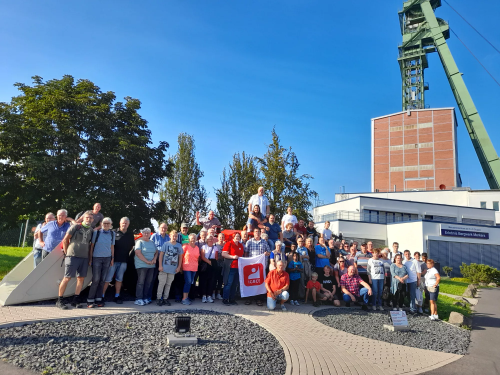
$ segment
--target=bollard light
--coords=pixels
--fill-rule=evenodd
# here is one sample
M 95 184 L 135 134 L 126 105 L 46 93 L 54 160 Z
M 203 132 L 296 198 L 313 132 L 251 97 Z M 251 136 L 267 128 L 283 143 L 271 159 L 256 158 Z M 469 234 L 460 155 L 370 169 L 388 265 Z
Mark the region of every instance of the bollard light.
M 181 316 L 175 318 L 175 332 L 181 334 L 186 334 L 190 331 L 190 327 L 191 317 L 187 316 Z

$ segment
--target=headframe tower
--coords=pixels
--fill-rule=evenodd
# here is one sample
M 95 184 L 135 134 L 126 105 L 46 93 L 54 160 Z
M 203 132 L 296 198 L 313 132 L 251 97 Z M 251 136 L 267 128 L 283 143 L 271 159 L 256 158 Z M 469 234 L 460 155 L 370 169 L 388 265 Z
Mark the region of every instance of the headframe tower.
M 460 72 L 454 60 L 446 41 L 450 36 L 450 30 L 448 24 L 443 20 L 435 16 L 434 10 L 441 6 L 441 0 L 408 0 L 403 3 L 403 8 L 399 13 L 400 24 L 403 41 L 399 48 L 399 55 L 398 60 L 400 67 L 402 79 L 402 97 L 403 111 L 425 108 L 425 91 L 429 88 L 424 79 L 424 71 L 428 66 L 427 53 L 438 52 L 443 67 L 475 150 L 486 178 L 491 189 L 500 189 L 500 160 L 491 141 L 470 95 Z

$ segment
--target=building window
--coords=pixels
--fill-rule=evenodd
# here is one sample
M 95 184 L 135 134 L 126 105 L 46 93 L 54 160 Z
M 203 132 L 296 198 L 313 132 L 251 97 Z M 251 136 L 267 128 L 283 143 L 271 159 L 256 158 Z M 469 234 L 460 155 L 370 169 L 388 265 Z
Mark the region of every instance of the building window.
M 486 209 L 486 202 L 480 202 L 480 208 L 485 209 Z
M 499 202 L 497 201 L 493 201 L 493 208 L 495 211 L 499 211 Z

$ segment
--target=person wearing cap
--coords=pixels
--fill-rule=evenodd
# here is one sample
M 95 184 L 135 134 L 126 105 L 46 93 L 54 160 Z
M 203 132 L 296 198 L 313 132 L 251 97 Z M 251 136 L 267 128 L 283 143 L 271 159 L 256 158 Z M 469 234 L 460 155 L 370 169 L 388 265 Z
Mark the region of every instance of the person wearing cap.
M 177 242 L 182 244 L 183 245 L 189 243 L 188 228 L 190 227 L 186 224 L 188 223 L 183 223 L 182 222 L 180 231 L 177 236 Z

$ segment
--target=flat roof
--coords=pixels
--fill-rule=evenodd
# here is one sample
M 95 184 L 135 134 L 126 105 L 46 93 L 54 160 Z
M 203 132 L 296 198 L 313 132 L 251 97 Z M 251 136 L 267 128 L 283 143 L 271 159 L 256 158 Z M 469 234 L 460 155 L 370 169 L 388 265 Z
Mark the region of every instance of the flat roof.
M 445 110 L 451 110 L 455 111 L 455 108 L 453 107 L 445 107 L 443 108 L 434 108 L 420 109 L 410 110 L 410 112 L 428 111 Z M 377 117 L 372 118 L 371 120 L 374 120 L 387 117 L 393 116 L 395 115 L 407 113 L 407 111 L 402 111 L 400 112 L 394 113 Z
M 485 210 L 495 211 L 494 209 L 486 208 L 471 207 L 467 206 L 454 205 L 438 203 L 427 202 L 417 201 L 413 201 L 397 199 L 385 198 L 359 195 L 354 197 L 348 198 L 340 201 L 314 207 L 314 208 L 327 206 L 330 205 L 351 200 L 360 198 L 370 199 L 374 199 L 387 201 L 400 202 L 404 202 L 414 204 L 427 204 L 440 206 L 453 207 L 457 207 L 484 211 Z

